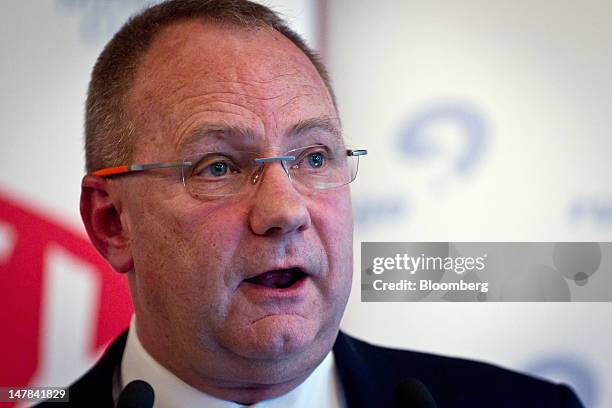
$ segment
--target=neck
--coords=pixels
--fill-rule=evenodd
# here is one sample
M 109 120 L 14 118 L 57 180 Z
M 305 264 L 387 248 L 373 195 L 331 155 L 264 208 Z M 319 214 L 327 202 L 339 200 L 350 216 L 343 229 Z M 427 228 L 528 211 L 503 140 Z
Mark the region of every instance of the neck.
M 179 380 L 204 393 L 216 398 L 245 405 L 250 405 L 258 402 L 275 398 L 286 394 L 304 382 L 327 355 L 324 351 L 322 356 L 302 353 L 280 359 L 251 359 L 236 355 L 228 350 L 200 352 L 191 359 L 176 359 L 177 353 L 167 353 L 166 350 L 177 350 L 178 347 L 162 347 L 159 336 L 155 341 L 151 341 L 149 336 L 144 335 L 141 324 L 136 328 L 133 324 L 134 335 L 138 340 L 139 345 L 149 357 Z

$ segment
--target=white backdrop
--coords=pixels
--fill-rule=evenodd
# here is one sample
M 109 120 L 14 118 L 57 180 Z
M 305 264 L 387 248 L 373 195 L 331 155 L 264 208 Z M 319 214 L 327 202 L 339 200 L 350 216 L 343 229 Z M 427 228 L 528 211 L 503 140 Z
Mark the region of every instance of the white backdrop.
M 339 102 L 344 131 L 351 144 L 369 149 L 353 188 L 356 219 L 355 254 L 356 275 L 343 329 L 374 343 L 475 358 L 572 383 L 589 407 L 612 406 L 612 322 L 612 305 L 608 303 L 491 304 L 361 303 L 359 288 L 359 242 L 368 241 L 608 241 L 612 238 L 611 123 L 612 29 L 609 24 L 612 8 L 610 1 L 432 1 L 273 1 L 315 45 L 323 45 Z M 0 19 L 0 116 L 1 158 L 0 190 L 39 209 L 78 234 L 84 234 L 78 215 L 79 184 L 83 173 L 82 134 L 83 105 L 89 73 L 103 44 L 128 14 L 144 1 L 62 0 L 5 1 Z M 0 227 L 0 260 L 10 256 L 10 242 Z M 72 378 L 92 359 L 74 364 Z M 71 356 L 73 349 L 60 344 L 59 355 Z M 325 43 L 319 43 L 319 35 L 326 32 Z
M 610 139 L 612 102 L 612 25 L 612 4 L 608 1 L 429 1 L 363 1 L 329 1 L 327 55 L 338 98 L 346 136 L 356 145 L 370 149 L 353 188 L 357 218 L 355 253 L 363 241 L 610 241 L 612 237 L 612 143 Z M 612 303 L 495 303 L 489 304 L 361 303 L 357 276 L 343 326 L 346 331 L 380 344 L 451 354 L 488 361 L 572 383 L 588 406 L 612 407 Z

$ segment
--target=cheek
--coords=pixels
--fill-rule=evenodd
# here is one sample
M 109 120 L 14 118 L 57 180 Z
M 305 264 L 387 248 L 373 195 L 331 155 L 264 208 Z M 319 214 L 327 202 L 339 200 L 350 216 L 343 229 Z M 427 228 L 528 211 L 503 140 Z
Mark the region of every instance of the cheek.
M 327 190 L 310 198 L 310 212 L 314 227 L 324 243 L 334 249 L 330 253 L 336 253 L 350 244 L 350 252 L 345 255 L 352 255 L 353 221 L 351 199 L 349 190 L 346 186 L 336 190 Z
M 353 267 L 353 223 L 351 201 L 348 187 L 344 187 L 329 194 L 328 192 L 315 199 L 316 204 L 312 206 L 311 214 L 313 225 L 323 245 L 328 257 L 330 273 L 328 287 L 337 292 L 343 292 L 350 289 Z
M 151 313 L 159 313 L 167 319 L 196 320 L 198 316 L 219 316 L 226 312 L 227 306 L 225 302 L 227 298 L 226 273 L 238 243 L 242 228 L 238 220 L 237 211 L 230 206 L 206 205 L 202 203 L 192 204 L 188 202 L 179 203 L 169 200 L 150 207 L 142 206 L 140 215 L 132 226 L 132 246 L 139 297 L 143 307 L 149 309 Z

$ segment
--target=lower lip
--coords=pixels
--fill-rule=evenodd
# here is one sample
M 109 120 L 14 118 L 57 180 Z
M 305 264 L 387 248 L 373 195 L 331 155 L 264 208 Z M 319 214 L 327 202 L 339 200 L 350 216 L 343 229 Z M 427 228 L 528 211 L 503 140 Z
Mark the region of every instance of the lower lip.
M 289 287 L 285 288 L 273 288 L 242 281 L 241 287 L 248 295 L 264 299 L 266 298 L 273 299 L 284 299 L 296 301 L 304 297 L 308 285 L 307 284 L 310 279 L 308 276 L 304 276 L 299 280 Z

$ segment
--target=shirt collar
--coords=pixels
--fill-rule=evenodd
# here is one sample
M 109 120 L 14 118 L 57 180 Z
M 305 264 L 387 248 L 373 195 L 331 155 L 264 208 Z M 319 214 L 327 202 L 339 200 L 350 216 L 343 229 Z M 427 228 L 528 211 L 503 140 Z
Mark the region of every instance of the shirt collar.
M 121 377 L 120 384 L 122 388 L 131 381 L 138 379 L 148 382 L 153 388 L 155 392 L 155 408 L 161 408 L 181 406 L 194 406 L 216 408 L 235 408 L 244 406 L 234 402 L 219 399 L 200 391 L 184 382 L 156 361 L 144 348 L 140 342 L 136 331 L 135 316 L 133 316 L 121 365 Z M 331 350 L 324 359 L 305 381 L 297 387 L 286 394 L 273 399 L 259 402 L 249 406 L 257 408 L 273 408 L 288 407 L 303 408 L 315 406 L 325 408 L 341 408 L 346 406 L 345 399 L 337 372 L 336 363 Z

